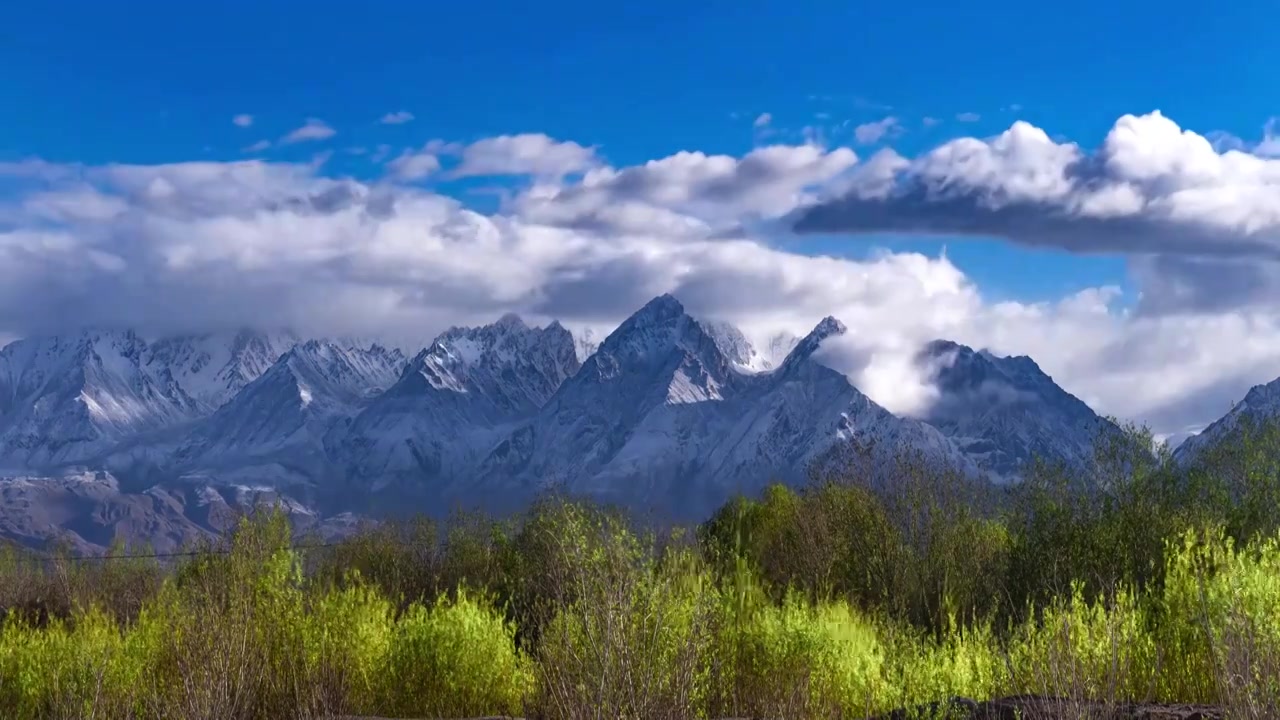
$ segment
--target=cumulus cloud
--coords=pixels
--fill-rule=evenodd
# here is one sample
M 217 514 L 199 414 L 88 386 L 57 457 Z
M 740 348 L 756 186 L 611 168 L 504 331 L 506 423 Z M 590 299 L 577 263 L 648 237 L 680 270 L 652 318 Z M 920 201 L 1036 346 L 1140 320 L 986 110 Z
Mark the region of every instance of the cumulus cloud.
M 890 115 L 878 121 L 870 122 L 859 125 L 854 129 L 854 135 L 857 142 L 864 145 L 877 143 L 883 139 L 897 134 L 902 130 L 898 118 Z
M 993 302 L 946 256 L 881 252 L 859 259 L 799 254 L 753 229 L 760 220 L 787 218 L 800 207 L 841 208 L 842 229 L 883 229 L 907 196 L 946 232 L 987 232 L 1005 222 L 999 207 L 1054 208 L 1061 240 L 1109 225 L 1076 224 L 1073 214 L 1127 211 L 1124 199 L 1085 201 L 1123 178 L 1147 207 L 1155 197 L 1176 205 L 1184 190 L 1268 176 L 1255 155 L 1225 156 L 1178 133 L 1157 132 L 1123 118 L 1101 152 L 1087 153 L 1021 126 L 995 139 L 958 141 L 911 160 L 886 149 L 861 162 L 851 150 L 808 145 L 762 147 L 740 157 L 685 152 L 630 167 L 609 167 L 596 157 L 581 177 L 569 179 L 527 158 L 522 167 L 537 178 L 489 215 L 419 186 L 331 177 L 315 164 L 261 161 L 85 166 L 32 161 L 0 164 L 8 192 L 0 202 L 0 336 L 67 331 L 87 326 L 129 327 L 152 334 L 285 325 L 307 334 L 360 334 L 424 340 L 448 325 L 488 322 L 506 312 L 607 330 L 656 294 L 673 291 L 695 315 L 737 323 L 760 345 L 781 334 L 802 335 L 828 314 L 850 327 L 845 338 L 824 346 L 823 355 L 878 401 L 902 413 L 916 412 L 933 398 L 929 377 L 912 363 L 920 347 L 937 337 L 1034 358 L 1054 379 L 1100 411 L 1151 422 L 1158 432 L 1210 421 L 1253 384 L 1275 377 L 1280 344 L 1280 305 L 1252 300 L 1280 284 L 1280 273 L 1270 261 L 1220 254 L 1178 252 L 1179 244 L 1122 245 L 1119 234 L 1101 235 L 1111 248 L 1139 248 L 1131 272 L 1142 297 L 1137 308 L 1123 304 L 1116 288 L 1093 288 L 1045 303 Z M 1208 256 L 1215 262 L 1216 289 L 1182 277 Z M 876 222 L 847 220 L 850 198 L 877 209 Z M 927 210 L 934 203 L 969 208 L 969 225 Z M 466 147 L 437 144 L 419 150 L 465 162 Z M 1014 229 L 1040 227 L 1023 215 Z
M 280 141 L 285 144 L 291 144 L 303 142 L 324 140 L 334 136 L 337 131 L 323 121 L 316 118 L 309 118 L 303 125 L 284 136 Z
M 856 154 L 846 148 L 827 150 L 815 145 L 758 147 L 741 158 L 687 151 L 641 165 L 618 169 L 606 167 L 587 172 L 579 183 L 537 185 L 518 201 L 519 212 L 542 223 L 580 229 L 606 229 L 683 235 L 729 229 L 742 220 L 775 218 L 822 196 L 820 190 L 829 186 L 857 162 Z
M 1265 157 L 1274 158 L 1280 158 L 1280 134 L 1277 134 L 1277 118 L 1272 117 L 1266 124 L 1264 130 L 1264 138 L 1255 148 L 1256 153 Z
M 252 126 L 254 119 L 253 115 L 249 114 L 237 114 L 232 119 L 233 124 L 239 127 L 246 128 Z
M 516 135 L 506 135 L 479 140 L 461 148 L 460 164 L 453 170 L 454 177 L 514 175 L 530 175 L 554 178 L 587 170 L 598 165 L 595 149 L 570 141 L 560 142 L 544 134 L 527 133 Z
M 438 171 L 441 165 L 438 157 L 430 152 L 419 152 L 407 151 L 388 163 L 388 171 L 398 179 L 408 181 L 422 179 Z
M 844 198 L 809 208 L 801 214 L 795 227 L 802 232 L 870 232 L 893 231 L 993 236 L 1024 243 L 1078 251 L 1230 256 L 1280 257 L 1280 161 L 1234 150 L 1219 152 L 1205 137 L 1185 130 L 1158 112 L 1120 117 L 1098 150 L 1087 152 L 1075 144 L 1055 141 L 1043 130 L 1021 121 L 992 139 L 959 138 L 911 160 L 902 159 L 895 165 L 892 181 L 852 188 Z
M 769 126 L 772 121 L 772 117 L 771 113 L 766 112 L 761 114 L 753 121 L 753 126 L 756 128 L 763 128 Z
M 903 337 L 870 339 L 849 334 L 827 338 L 815 354 L 815 360 L 846 374 L 858 388 L 891 412 L 908 417 L 922 417 L 938 402 L 941 396 L 932 373 L 917 362 L 918 343 Z
M 397 125 L 407 123 L 415 119 L 414 115 L 407 111 L 398 111 L 385 114 L 380 120 L 381 124 Z

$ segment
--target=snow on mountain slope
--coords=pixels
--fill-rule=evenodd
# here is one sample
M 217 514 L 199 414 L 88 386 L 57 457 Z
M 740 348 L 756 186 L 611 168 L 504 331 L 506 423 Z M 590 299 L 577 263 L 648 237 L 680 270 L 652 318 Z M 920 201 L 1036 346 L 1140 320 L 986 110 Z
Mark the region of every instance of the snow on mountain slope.
M 871 464 L 862 467 L 879 481 L 890 480 L 899 464 L 919 457 L 928 463 L 976 477 L 978 469 L 952 442 L 936 429 L 917 420 L 895 416 L 856 388 L 844 374 L 821 363 L 815 356 L 825 339 L 846 333 L 845 325 L 828 316 L 798 342 L 776 370 L 766 375 L 752 389 L 734 426 L 709 459 L 717 497 L 745 482 L 744 492 L 753 490 L 768 479 L 804 482 L 809 470 L 819 470 L 850 459 L 857 453 L 864 452 Z
M 1216 444 L 1229 440 L 1238 435 L 1242 421 L 1261 423 L 1273 421 L 1280 415 L 1280 378 L 1267 383 L 1252 387 L 1242 400 L 1223 416 L 1209 425 L 1201 432 L 1186 439 L 1174 450 L 1173 457 L 1176 462 L 1186 465 L 1192 462 L 1206 450 Z
M 536 413 L 561 384 L 579 369 L 573 336 L 556 322 L 544 328 L 529 327 L 515 315 L 506 315 L 494 324 L 477 328 L 450 328 L 411 361 L 398 380 L 354 418 L 349 426 L 330 435 L 329 448 L 350 479 L 379 489 L 400 479 L 454 481 L 473 470 L 475 461 L 505 434 L 510 424 Z
M 86 332 L 75 336 L 25 339 L 14 342 L 0 352 L 0 467 L 44 466 L 78 461 L 98 454 L 126 437 L 196 418 L 200 405 L 185 393 L 164 363 L 155 362 L 147 343 L 131 332 Z
M 178 455 L 181 462 L 224 466 L 234 461 L 288 454 L 305 456 L 323 464 L 324 436 L 337 423 L 352 416 L 395 381 L 406 365 L 403 353 L 378 346 L 354 347 L 334 342 L 312 340 L 295 346 L 209 417 L 196 424 Z
M 823 321 L 774 372 L 743 374 L 723 349 L 723 332 L 719 342 L 670 295 L 649 302 L 605 340 L 576 376 L 566 382 L 537 417 L 511 434 L 487 459 L 479 493 L 514 498 L 550 484 L 609 501 L 646 506 L 683 516 L 704 514 L 737 490 L 752 491 L 771 479 L 800 480 L 808 464 L 841 442 L 878 438 L 907 444 L 966 466 L 964 458 L 941 433 L 922 423 L 893 416 L 853 387 L 845 376 L 814 361 L 811 356 L 825 337 L 844 330 L 833 318 Z
M 267 371 L 283 354 L 301 341 L 291 333 L 263 333 L 250 330 L 243 330 L 234 334 L 214 334 L 157 339 L 152 345 L 152 355 L 156 361 L 168 367 L 177 383 L 191 397 L 211 411 L 223 405 L 245 386 Z
M 1050 462 L 1060 462 L 1076 470 L 1092 466 L 1096 442 L 1105 434 L 1120 434 L 1119 427 L 1094 413 L 1086 404 L 1060 387 L 1028 357 L 1001 357 L 941 339 L 926 346 L 917 361 L 932 369 L 939 397 L 922 419 L 943 431 L 985 469 L 1006 480 L 1016 478 L 1023 467 L 1037 457 Z
M 579 363 L 580 364 L 584 363 L 589 357 L 595 353 L 598 348 L 601 341 L 600 337 L 601 333 L 594 328 L 590 327 L 580 327 L 571 331 L 575 344 L 575 353 Z
M 757 350 L 738 328 L 726 322 L 700 320 L 699 323 L 734 367 L 742 372 L 755 373 L 771 370 L 774 366 L 773 360 Z
M 1000 358 L 948 342 L 933 343 L 920 358 L 932 368 L 941 399 L 923 419 L 897 417 L 868 398 L 844 374 L 823 364 L 820 349 L 828 338 L 847 332 L 839 321 L 827 317 L 802 339 L 782 334 L 757 349 L 731 324 L 697 321 L 670 295 L 651 300 L 599 343 L 554 324 L 531 328 L 513 314 L 480 328 L 450 328 L 409 362 L 399 351 L 342 341 L 297 342 L 292 336 L 251 333 L 144 341 L 129 332 L 21 340 L 0 351 L 0 477 L 21 477 L 13 498 L 35 498 L 35 478 L 105 471 L 120 487 L 75 481 L 49 496 L 145 512 L 137 493 L 156 490 L 180 505 L 164 511 L 165 524 L 209 528 L 201 508 L 218 506 L 210 492 L 236 506 L 235 493 L 275 493 L 301 514 L 392 509 L 438 511 L 452 501 L 513 510 L 548 485 L 681 518 L 702 518 L 735 492 L 755 492 L 768 481 L 803 482 L 812 468 L 857 457 L 876 478 L 889 480 L 903 452 L 970 474 L 1009 478 L 1033 455 L 1084 464 L 1097 432 L 1117 430 L 1059 387 L 1028 358 Z M 1280 407 L 1279 381 L 1253 390 L 1239 409 Z

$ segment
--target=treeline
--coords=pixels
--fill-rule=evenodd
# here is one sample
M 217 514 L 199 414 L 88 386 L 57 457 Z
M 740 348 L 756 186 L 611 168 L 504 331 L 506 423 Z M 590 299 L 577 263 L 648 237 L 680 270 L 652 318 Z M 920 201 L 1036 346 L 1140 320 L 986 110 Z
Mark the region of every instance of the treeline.
M 906 460 L 892 483 L 868 484 L 853 463 L 797 489 L 774 485 L 755 498 L 735 498 L 699 527 L 654 529 L 619 511 L 559 497 L 545 497 L 516 519 L 460 512 L 441 524 L 426 519 L 371 525 L 335 544 L 297 543 L 284 516 L 267 510 L 244 521 L 233 535 L 169 566 L 159 558 L 71 559 L 0 550 L 0 706 L 10 718 L 306 718 L 353 713 L 389 717 L 464 717 L 499 714 L 554 718 L 862 717 L 908 707 L 928 718 L 930 704 L 956 695 L 980 699 L 1028 693 L 1087 700 L 1213 703 L 1244 717 L 1280 717 L 1280 426 L 1245 424 L 1236 439 L 1181 467 L 1137 428 L 1102 441 L 1088 474 L 1039 464 L 1015 487 L 994 490 Z

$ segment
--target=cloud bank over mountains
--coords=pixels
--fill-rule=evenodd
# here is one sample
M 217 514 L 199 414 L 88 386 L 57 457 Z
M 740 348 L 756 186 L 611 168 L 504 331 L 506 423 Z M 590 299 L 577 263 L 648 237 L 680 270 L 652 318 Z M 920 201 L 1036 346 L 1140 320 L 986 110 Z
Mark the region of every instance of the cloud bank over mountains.
M 696 315 L 737 323 L 756 340 L 784 331 L 801 335 L 828 314 L 848 325 L 847 346 L 826 348 L 830 361 L 889 409 L 913 413 L 930 399 L 927 377 L 909 361 L 928 340 L 945 338 L 1004 354 L 1030 355 L 1064 387 L 1103 412 L 1150 422 L 1165 433 L 1218 416 L 1251 385 L 1280 375 L 1280 161 L 1255 151 L 1226 150 L 1156 113 L 1119 119 L 1100 147 L 1089 151 L 1021 121 L 993 138 L 958 138 L 911 159 L 886 149 L 863 159 L 847 147 L 764 145 L 740 157 L 687 152 L 616 168 L 599 148 L 534 134 L 500 136 L 462 144 L 435 142 L 391 160 L 381 180 L 328 177 L 322 165 L 263 161 L 86 166 L 33 160 L 0 165 L 0 184 L 11 190 L 0 203 L 0 337 L 45 334 L 92 326 L 161 333 L 283 326 L 314 335 L 361 334 L 423 341 L 447 326 L 490 322 L 505 312 L 607 330 L 654 295 L 672 292 Z M 848 235 L 895 232 L 989 237 L 1072 252 L 1125 253 L 1139 296 L 1132 308 L 1120 304 L 1116 288 L 1100 287 L 1044 303 L 994 302 L 945 256 L 881 252 L 859 261 L 790 251 L 787 228 L 797 232 Z M 432 186 L 436 179 L 506 177 L 511 193 L 496 211 L 482 214 Z

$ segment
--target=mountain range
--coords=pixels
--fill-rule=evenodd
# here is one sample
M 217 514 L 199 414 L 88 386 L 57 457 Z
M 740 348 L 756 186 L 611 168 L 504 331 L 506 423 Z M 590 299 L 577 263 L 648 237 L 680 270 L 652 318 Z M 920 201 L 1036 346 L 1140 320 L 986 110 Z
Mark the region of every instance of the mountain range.
M 236 511 L 265 499 L 285 502 L 301 526 L 328 530 L 350 524 L 354 517 L 477 505 L 498 512 L 516 509 L 549 487 L 682 519 L 700 519 L 736 492 L 753 492 L 771 481 L 802 482 L 810 471 L 856 449 L 876 474 L 905 452 L 970 476 L 1008 483 L 1033 456 L 1084 467 L 1097 434 L 1119 430 L 1054 383 L 1029 357 L 1001 357 L 942 340 L 927 345 L 918 358 L 939 390 L 939 398 L 921 418 L 896 416 L 870 399 L 844 374 L 822 363 L 819 346 L 847 330 L 836 318 L 825 318 L 804 337 L 777 336 L 758 349 L 733 325 L 696 319 L 672 296 L 652 299 L 605 338 L 576 336 L 558 323 L 533 328 L 512 314 L 481 328 L 450 328 L 413 357 L 377 344 L 253 332 L 146 340 L 132 332 L 93 332 L 16 341 L 0 351 L 0 535 L 37 545 L 57 536 L 88 550 L 118 537 L 166 548 L 223 528 Z

